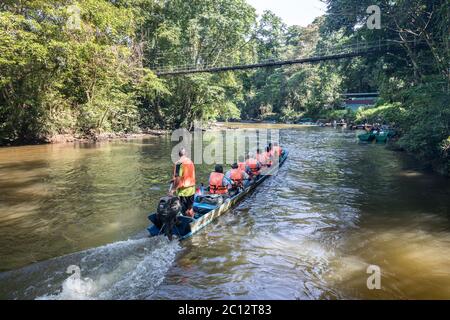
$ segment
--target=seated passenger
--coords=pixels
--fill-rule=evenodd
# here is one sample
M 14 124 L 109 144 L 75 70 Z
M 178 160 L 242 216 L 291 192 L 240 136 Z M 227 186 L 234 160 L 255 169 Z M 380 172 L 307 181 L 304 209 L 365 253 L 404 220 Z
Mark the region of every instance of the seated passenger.
M 267 166 L 266 158 L 264 154 L 263 153 L 262 154 L 260 149 L 257 149 L 256 154 L 256 159 L 261 165 L 262 166 Z
M 248 174 L 244 171 L 240 169 L 237 163 L 234 163 L 231 168 L 226 174 L 225 176 L 231 181 L 232 181 L 232 189 L 238 190 L 244 187 L 245 183 L 245 182 L 249 180 L 249 178 Z
M 243 171 L 248 172 L 248 168 L 246 162 L 245 164 L 245 160 L 243 156 L 239 156 L 239 160 L 238 163 L 239 169 L 241 169 Z
M 209 183 L 209 190 L 210 194 L 218 194 L 223 195 L 228 193 L 228 190 L 232 185 L 231 181 L 227 178 L 225 176 L 223 173 L 223 166 L 221 165 L 216 165 L 215 167 L 215 171 L 210 174 Z
M 272 158 L 274 155 L 274 151 L 273 144 L 271 143 L 269 143 L 267 149 L 266 147 L 266 152 L 268 147 L 269 151 L 269 152 Z
M 273 155 L 271 151 L 270 147 L 266 147 L 266 151 L 263 156 L 264 156 L 265 165 L 268 167 L 271 167 L 273 163 Z
M 240 155 L 238 165 L 239 169 L 247 173 L 248 173 L 249 169 L 246 164 L 245 161 L 244 157 Z
M 277 142 L 275 142 L 273 147 L 274 155 L 275 156 L 281 157 L 283 153 L 283 151 L 281 147 Z
M 251 154 L 247 154 L 246 159 L 246 164 L 249 170 L 249 172 L 248 172 L 251 177 L 257 176 L 260 174 L 261 166 L 260 162 L 257 159 L 253 158 Z

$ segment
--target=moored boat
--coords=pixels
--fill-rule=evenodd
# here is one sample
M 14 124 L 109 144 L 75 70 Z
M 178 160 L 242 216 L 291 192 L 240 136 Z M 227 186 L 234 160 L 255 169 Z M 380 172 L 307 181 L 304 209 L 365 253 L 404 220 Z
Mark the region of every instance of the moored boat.
M 377 134 L 376 133 L 375 138 L 377 143 L 386 143 L 388 141 L 389 137 L 389 133 L 387 132 L 381 132 Z
M 182 240 L 190 237 L 210 223 L 218 217 L 225 213 L 238 203 L 265 180 L 276 172 L 280 166 L 282 166 L 286 160 L 289 152 L 285 150 L 279 160 L 279 166 L 274 166 L 268 169 L 255 180 L 248 184 L 238 193 L 230 197 L 223 199 L 215 204 L 210 201 L 201 201 L 202 197 L 197 196 L 194 205 L 195 216 L 193 218 L 184 216 L 178 214 L 175 224 L 168 229 L 158 221 L 157 213 L 150 214 L 148 218 L 152 223 L 147 229 L 151 237 L 152 236 L 157 236 L 164 233 L 171 236 L 173 235 Z
M 375 138 L 375 134 L 371 133 L 366 133 L 358 135 L 358 138 L 360 141 L 367 142 L 373 141 Z

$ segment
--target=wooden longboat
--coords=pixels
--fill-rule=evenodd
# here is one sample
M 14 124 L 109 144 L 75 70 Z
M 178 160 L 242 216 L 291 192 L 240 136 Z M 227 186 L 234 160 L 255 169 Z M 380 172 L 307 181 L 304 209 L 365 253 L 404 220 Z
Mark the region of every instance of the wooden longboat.
M 212 208 L 207 212 L 203 214 L 196 212 L 194 218 L 178 215 L 178 221 L 172 230 L 172 234 L 180 240 L 187 239 L 209 224 L 214 220 L 228 211 L 235 206 L 251 192 L 270 176 L 276 173 L 279 168 L 284 164 L 288 156 L 289 152 L 285 150 L 279 160 L 279 165 L 269 168 L 260 175 L 259 175 L 257 179 L 250 183 L 239 193 L 231 197 L 225 199 L 222 204 L 216 207 Z M 157 236 L 163 233 L 161 231 L 156 225 L 156 213 L 151 213 L 148 218 L 152 223 L 147 229 L 151 236 Z

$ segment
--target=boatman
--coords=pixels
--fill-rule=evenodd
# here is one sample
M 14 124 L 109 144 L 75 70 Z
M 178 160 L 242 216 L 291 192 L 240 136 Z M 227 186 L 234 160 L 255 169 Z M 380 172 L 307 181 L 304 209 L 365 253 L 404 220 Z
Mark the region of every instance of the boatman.
M 247 173 L 239 168 L 238 163 L 234 163 L 231 167 L 231 169 L 227 172 L 225 176 L 231 181 L 233 185 L 232 189 L 235 190 L 239 190 L 239 189 L 244 187 L 245 182 L 249 180 L 249 177 Z
M 223 166 L 218 164 L 215 167 L 215 171 L 210 174 L 209 183 L 209 189 L 210 194 L 215 194 L 224 195 L 228 193 L 228 188 L 232 188 L 232 184 L 231 180 L 226 177 L 223 173 Z
M 195 167 L 193 163 L 186 155 L 186 149 L 182 147 L 179 151 L 179 155 L 180 159 L 175 163 L 172 182 L 173 184 L 171 189 L 170 194 L 173 195 L 175 189 L 177 195 L 180 199 L 182 207 L 182 213 L 187 216 L 194 217 L 193 205 L 194 201 L 194 197 L 196 190 Z

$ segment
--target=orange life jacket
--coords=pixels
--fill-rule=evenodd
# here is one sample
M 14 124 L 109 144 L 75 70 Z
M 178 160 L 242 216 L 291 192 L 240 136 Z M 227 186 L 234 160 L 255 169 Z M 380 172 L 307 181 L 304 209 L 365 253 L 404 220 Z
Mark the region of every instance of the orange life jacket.
M 224 194 L 228 192 L 227 186 L 223 186 L 224 173 L 212 172 L 210 175 L 209 181 L 210 191 L 211 194 Z
M 258 161 L 256 159 L 252 158 L 246 161 L 246 165 L 248 166 L 251 171 L 252 174 L 254 175 L 258 175 L 260 174 L 258 166 Z
M 275 155 L 281 156 L 282 154 L 282 148 L 279 146 L 274 146 L 273 149 Z
M 272 160 L 273 156 L 272 156 L 271 152 L 265 152 L 264 155 L 265 161 L 265 165 L 270 166 L 272 165 Z
M 266 158 L 264 154 L 256 154 L 256 159 L 259 163 L 260 162 L 261 165 L 266 165 Z
M 184 156 L 175 164 L 174 171 L 174 179 L 177 178 L 177 172 L 176 172 L 178 164 L 182 164 L 183 168 L 183 172 L 181 177 L 179 177 L 178 184 L 176 187 L 176 189 L 180 188 L 184 188 L 191 187 L 196 185 L 195 172 L 195 167 L 193 163 L 188 157 Z
M 237 186 L 241 186 L 243 183 L 243 171 L 238 168 L 236 169 L 231 169 L 230 174 L 230 178 Z

